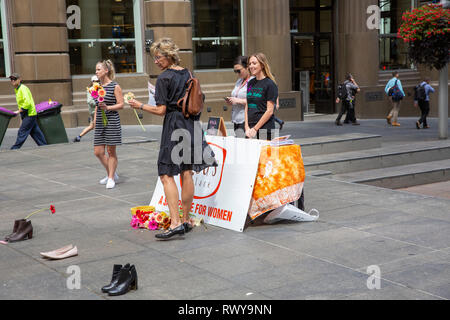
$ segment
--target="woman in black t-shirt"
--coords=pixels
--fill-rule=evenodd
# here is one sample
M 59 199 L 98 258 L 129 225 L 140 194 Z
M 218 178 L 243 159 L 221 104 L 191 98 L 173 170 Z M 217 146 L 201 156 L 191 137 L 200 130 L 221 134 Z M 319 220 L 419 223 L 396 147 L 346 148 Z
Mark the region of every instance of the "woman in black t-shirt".
M 158 160 L 158 174 L 163 185 L 170 212 L 171 224 L 168 231 L 155 235 L 160 239 L 168 239 L 175 235 L 182 235 L 192 229 L 188 219 L 194 195 L 193 171 L 199 172 L 211 166 L 217 166 L 213 152 L 206 141 L 199 120 L 200 116 L 185 118 L 177 103 L 185 94 L 187 80 L 190 79 L 190 71 L 179 66 L 178 48 L 171 39 L 164 38 L 152 44 L 151 51 L 155 63 L 163 72 L 158 76 L 155 91 L 156 106 L 147 105 L 134 99 L 129 101 L 131 107 L 164 117 L 160 149 Z M 183 221 L 180 220 L 178 207 L 179 193 L 174 178 L 179 173 L 181 177 L 182 187 L 181 197 L 183 212 Z M 193 144 L 198 140 L 202 141 L 200 146 Z
M 249 81 L 247 87 L 247 103 L 245 109 L 245 132 L 247 137 L 260 139 L 264 138 L 270 141 L 272 137 L 271 130 L 275 130 L 274 113 L 274 109 L 278 96 L 278 88 L 276 84 L 266 57 L 263 53 L 257 53 L 249 57 L 249 69 L 254 78 Z M 262 131 L 261 135 L 259 130 L 267 132 L 266 137 Z

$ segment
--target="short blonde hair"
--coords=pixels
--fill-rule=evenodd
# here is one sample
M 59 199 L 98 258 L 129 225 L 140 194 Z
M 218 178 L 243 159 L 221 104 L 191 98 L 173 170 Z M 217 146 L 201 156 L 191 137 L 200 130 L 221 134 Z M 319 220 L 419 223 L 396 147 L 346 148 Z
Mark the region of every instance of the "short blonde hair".
M 172 61 L 174 64 L 179 65 L 181 60 L 179 56 L 179 50 L 178 46 L 174 43 L 172 39 L 168 38 L 162 38 L 157 41 L 153 43 L 150 50 L 153 57 L 158 53 L 159 53 Z
M 104 68 L 108 71 L 108 75 L 107 73 L 109 79 L 114 80 L 115 78 L 115 68 L 113 62 L 109 59 L 107 60 L 100 61 L 96 64 L 102 64 Z

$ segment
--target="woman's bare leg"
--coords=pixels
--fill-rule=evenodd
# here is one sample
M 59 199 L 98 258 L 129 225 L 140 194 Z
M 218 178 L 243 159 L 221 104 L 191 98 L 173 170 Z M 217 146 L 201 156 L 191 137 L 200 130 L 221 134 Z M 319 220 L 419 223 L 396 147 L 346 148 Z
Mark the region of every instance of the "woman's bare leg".
M 108 167 L 107 172 L 108 170 L 108 176 L 110 179 L 114 179 L 114 177 L 117 167 L 118 164 L 118 160 L 116 150 L 116 146 L 107 146 L 108 155 L 109 155 L 107 166 Z
M 101 163 L 105 168 L 107 172 L 107 176 L 108 174 L 108 166 L 109 158 L 105 153 L 105 145 L 102 145 L 98 146 L 94 146 L 94 152 L 95 156 L 99 159 Z
M 94 122 L 91 122 L 89 126 L 84 129 L 79 136 L 82 137 L 94 129 Z
M 185 222 L 190 223 L 190 217 L 189 213 L 190 213 L 194 195 L 194 191 L 193 172 L 189 170 L 190 171 L 184 171 L 181 173 L 182 185 L 182 190 L 181 194 L 183 213 L 183 223 Z
M 178 204 L 179 200 L 179 196 L 178 189 L 173 176 L 162 175 L 160 178 L 164 188 L 164 192 L 166 197 L 169 209 L 170 214 L 171 222 L 170 228 L 173 229 L 177 227 L 182 223 L 180 219 L 179 212 Z

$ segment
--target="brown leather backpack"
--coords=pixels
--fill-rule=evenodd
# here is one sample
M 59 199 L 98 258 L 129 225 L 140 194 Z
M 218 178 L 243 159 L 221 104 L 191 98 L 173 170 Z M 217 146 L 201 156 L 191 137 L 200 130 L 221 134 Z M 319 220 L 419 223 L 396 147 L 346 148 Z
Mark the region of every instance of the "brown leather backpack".
M 177 104 L 182 110 L 183 115 L 187 118 L 191 115 L 196 116 L 202 112 L 204 104 L 204 95 L 201 90 L 199 80 L 193 77 L 190 71 L 190 78 L 186 84 L 186 92 L 184 96 L 179 100 Z

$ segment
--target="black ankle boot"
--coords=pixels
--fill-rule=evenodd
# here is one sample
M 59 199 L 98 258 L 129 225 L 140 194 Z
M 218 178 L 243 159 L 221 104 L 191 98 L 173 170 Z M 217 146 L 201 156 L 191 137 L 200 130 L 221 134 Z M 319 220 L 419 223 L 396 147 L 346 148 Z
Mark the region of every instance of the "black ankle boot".
M 169 227 L 168 231 L 158 234 L 155 235 L 156 238 L 165 240 L 169 239 L 175 235 L 177 235 L 177 234 L 181 236 L 185 234 L 185 229 L 183 224 L 179 224 L 181 225 L 173 229 L 170 229 Z
M 110 284 L 101 288 L 102 292 L 106 293 L 117 285 L 119 274 L 123 266 L 121 265 L 114 265 L 113 269 L 112 278 Z M 129 268 L 131 266 L 128 264 L 124 266 Z
M 116 286 L 109 290 L 108 294 L 111 296 L 117 296 L 125 294 L 130 290 L 138 290 L 138 281 L 136 269 L 133 264 L 130 268 L 128 263 L 126 266 L 122 268 L 119 272 L 118 278 Z

